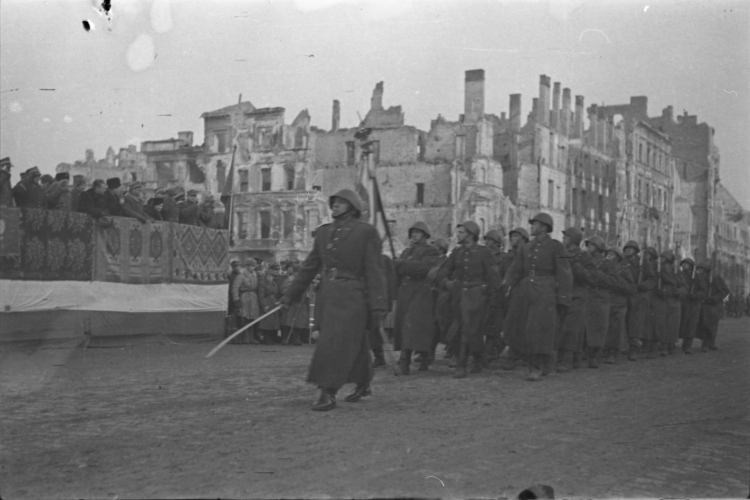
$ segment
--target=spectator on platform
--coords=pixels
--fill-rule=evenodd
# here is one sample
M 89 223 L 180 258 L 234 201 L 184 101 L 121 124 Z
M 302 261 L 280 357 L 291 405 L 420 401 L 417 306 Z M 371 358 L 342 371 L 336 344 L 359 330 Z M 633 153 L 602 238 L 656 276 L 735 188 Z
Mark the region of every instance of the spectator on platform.
M 195 226 L 200 226 L 200 213 L 202 208 L 197 199 L 198 193 L 196 190 L 189 190 L 187 193 L 187 200 L 178 203 L 179 211 L 179 223 Z
M 45 196 L 47 209 L 51 210 L 71 211 L 72 201 L 71 188 L 69 184 L 70 176 L 68 172 L 60 172 L 55 175 L 54 182 L 47 188 Z
M 84 176 L 80 175 L 75 175 L 73 184 L 75 185 L 71 191 L 71 211 L 78 212 L 79 202 L 81 194 L 86 190 L 86 181 Z
M 179 193 L 178 188 L 170 188 L 164 192 L 162 197 L 164 198 L 162 215 L 164 220 L 168 222 L 179 222 L 179 210 L 176 199 Z
M 45 208 L 45 195 L 40 183 L 41 174 L 37 166 L 29 169 L 21 176 L 21 180 L 15 186 L 12 191 L 16 206 L 19 208 L 36 208 L 40 209 Z
M 104 194 L 104 203 L 109 216 L 124 216 L 121 197 L 123 189 L 121 181 L 117 176 L 113 178 L 107 179 L 106 183 L 107 185 L 107 189 Z
M 49 174 L 45 174 L 43 175 L 42 175 L 40 180 L 42 189 L 46 192 L 54 182 L 54 178 L 50 175 Z
M 12 164 L 8 156 L 7 158 L 0 159 L 0 207 L 14 207 L 13 194 L 11 182 L 11 174 Z
M 145 213 L 142 198 L 142 184 L 136 181 L 130 185 L 128 192 L 124 197 L 122 208 L 124 217 L 137 218 L 142 224 L 150 221 L 153 219 Z
M 164 198 L 160 197 L 156 197 L 149 200 L 147 204 L 144 208 L 144 212 L 155 221 L 165 221 L 163 209 L 164 205 Z
M 100 179 L 95 179 L 92 187 L 80 194 L 78 202 L 78 212 L 89 214 L 93 218 L 98 219 L 109 215 L 105 201 L 104 195 L 107 190 L 107 186 L 104 180 Z
M 225 219 L 226 215 L 226 211 L 225 207 L 223 203 L 219 201 L 215 201 L 213 204 L 213 216 L 211 222 L 208 227 L 212 229 L 228 229 L 227 225 L 227 221 Z

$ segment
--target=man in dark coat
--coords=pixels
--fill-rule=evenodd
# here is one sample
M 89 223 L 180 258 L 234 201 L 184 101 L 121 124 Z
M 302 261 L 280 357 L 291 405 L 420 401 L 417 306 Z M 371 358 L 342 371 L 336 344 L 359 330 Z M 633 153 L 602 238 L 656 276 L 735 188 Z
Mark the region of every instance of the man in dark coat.
M 177 198 L 179 194 L 179 188 L 170 188 L 163 193 L 163 219 L 168 222 L 172 222 L 176 223 L 179 222 L 180 212 L 177 202 Z
M 104 195 L 107 189 L 105 181 L 101 179 L 97 179 L 93 181 L 93 186 L 87 190 L 81 193 L 78 204 L 78 212 L 85 213 L 96 219 L 109 215 L 109 213 L 105 204 Z
M 541 213 L 530 219 L 531 233 L 534 238 L 529 244 L 522 247 L 515 260 L 511 273 L 511 286 L 516 288 L 517 296 L 509 312 L 509 318 L 514 317 L 515 324 L 522 325 L 523 338 L 518 347 L 519 352 L 527 356 L 529 360 L 529 372 L 526 380 L 537 381 L 550 372 L 555 346 L 555 337 L 558 324 L 558 317 L 564 317 L 569 306 L 573 281 L 568 258 L 562 243 L 549 237 L 553 227 L 553 220 L 549 214 Z
M 659 354 L 664 357 L 674 352 L 679 335 L 679 326 L 681 313 L 680 304 L 680 297 L 685 293 L 684 286 L 679 276 L 674 272 L 674 253 L 670 250 L 665 250 L 660 257 L 661 262 L 660 269 L 660 282 L 654 292 L 654 311 L 655 329 L 661 349 Z
M 70 177 L 69 172 L 58 172 L 55 177 L 53 182 L 47 189 L 45 193 L 46 207 L 50 210 L 71 211 L 72 202 L 71 195 L 71 189 L 69 185 Z
M 411 245 L 402 252 L 401 256 L 393 261 L 398 281 L 398 287 L 394 333 L 394 349 L 401 351 L 396 370 L 396 375 L 408 375 L 413 351 L 421 355 L 419 371 L 427 371 L 429 362 L 429 354 L 432 349 L 434 312 L 433 308 L 431 284 L 426 276 L 438 259 L 440 255 L 437 249 L 427 243 L 431 235 L 427 225 L 420 221 L 412 225 L 408 231 Z
M 687 291 L 682 300 L 682 307 L 679 336 L 682 340 L 681 348 L 685 354 L 692 354 L 692 345 L 696 334 L 701 313 L 701 303 L 706 297 L 706 292 L 707 284 L 703 275 L 697 273 L 693 259 L 689 258 L 684 258 L 680 263 L 682 279 L 687 289 Z
M 598 368 L 600 354 L 604 346 L 609 325 L 609 303 L 610 299 L 609 292 L 610 285 L 609 270 L 613 265 L 605 260 L 606 245 L 603 239 L 597 235 L 586 240 L 587 250 L 591 256 L 594 268 L 591 274 L 592 278 L 587 307 L 587 315 L 584 340 L 586 345 L 589 368 Z
M 139 182 L 134 182 L 130 187 L 127 194 L 124 197 L 122 207 L 124 216 L 137 219 L 142 223 L 148 222 L 153 219 L 145 212 L 142 197 L 142 184 Z
M 394 261 L 387 255 L 383 254 L 381 256 L 386 287 L 385 301 L 387 305 L 387 314 L 392 314 L 393 309 L 398 291 L 398 281 L 394 265 Z M 373 353 L 373 368 L 381 367 L 386 365 L 383 347 L 384 345 L 380 330 L 380 325 L 372 323 L 369 326 L 369 336 L 371 349 Z
M 201 207 L 196 199 L 198 194 L 196 190 L 189 190 L 187 193 L 187 199 L 177 204 L 179 211 L 179 223 L 195 226 L 200 226 L 199 217 L 201 211 Z
M 107 179 L 106 183 L 107 185 L 107 190 L 103 193 L 104 203 L 109 216 L 124 216 L 124 214 L 121 200 L 123 187 L 120 180 L 117 176 L 113 178 Z
M 708 283 L 706 297 L 703 301 L 701 309 L 701 317 L 698 328 L 696 337 L 702 340 L 701 352 L 708 352 L 709 350 L 717 350 L 716 343 L 716 339 L 718 332 L 718 328 L 722 305 L 730 290 L 722 278 L 716 272 L 711 270 L 711 265 L 710 261 L 705 261 L 698 265 L 697 273 Z
M 12 164 L 8 156 L 7 158 L 0 159 L 0 207 L 14 207 L 11 179 L 11 174 Z
M 46 208 L 45 192 L 40 184 L 41 173 L 37 167 L 33 167 L 26 171 L 22 177 L 20 182 L 15 185 L 12 191 L 16 207 L 21 208 L 36 208 L 41 209 Z
M 506 360 L 502 368 L 505 370 L 513 370 L 522 357 L 518 349 L 519 344 L 523 336 L 523 324 L 517 324 L 512 321 L 508 321 L 508 311 L 514 307 L 515 288 L 510 286 L 512 269 L 517 255 L 521 247 L 529 243 L 530 237 L 527 230 L 521 227 L 518 227 L 509 232 L 510 248 L 504 259 L 502 281 L 500 293 L 502 297 L 504 321 L 502 334 L 504 342 L 509 346 Z
M 477 243 L 480 236 L 479 226 L 474 221 L 468 221 L 458 225 L 456 234 L 459 245 L 450 255 L 439 271 L 436 279 L 450 289 L 452 298 L 451 302 L 454 309 L 453 322 L 448 333 L 448 342 L 452 342 L 454 337 L 459 339 L 458 355 L 454 377 L 463 378 L 467 376 L 467 365 L 469 354 L 473 357 L 472 373 L 480 373 L 483 367 L 483 355 L 484 345 L 481 327 L 489 305 L 496 302 L 501 282 L 500 277 L 496 270 L 492 254 L 489 249 Z
M 648 333 L 651 323 L 650 291 L 656 286 L 655 272 L 646 257 L 646 252 L 640 255 L 640 247 L 636 241 L 630 239 L 624 247 L 625 259 L 632 278 L 636 286 L 636 293 L 628 297 L 628 309 L 626 315 L 626 322 L 628 341 L 628 360 L 635 361 L 642 341 L 646 342 L 649 337 Z
M 147 204 L 144 207 L 144 213 L 148 216 L 155 221 L 164 221 L 163 207 L 164 203 L 164 199 L 160 197 L 156 197 L 149 200 Z
M 79 212 L 79 207 L 80 197 L 82 193 L 86 190 L 86 181 L 84 176 L 80 175 L 75 175 L 73 179 L 73 183 L 74 185 L 71 191 L 71 211 L 75 212 Z
M 316 384 L 320 389 L 320 397 L 312 409 L 318 411 L 325 411 L 336 407 L 335 393 L 346 383 L 356 383 L 356 390 L 345 399 L 353 403 L 371 394 L 370 384 L 372 373 L 368 333 L 368 324 L 381 322 L 387 308 L 381 256 L 381 244 L 377 229 L 359 219 L 364 204 L 357 194 L 348 189 L 342 189 L 328 199 L 334 222 L 317 228 L 313 248 L 289 288 L 279 302 L 284 305 L 297 302 L 318 273 L 322 275 L 322 287 L 316 300 L 322 300 L 319 337 L 310 367 L 307 381 Z
M 497 359 L 505 347 L 501 334 L 504 321 L 504 296 L 500 293 L 496 296 L 496 301 L 489 305 L 482 329 L 485 337 L 484 354 L 484 360 L 487 362 Z M 492 254 L 495 267 L 498 274 L 501 278 L 505 276 L 505 266 L 510 264 L 506 258 L 506 254 L 503 250 L 503 237 L 499 230 L 494 229 L 487 232 L 484 236 L 485 244 L 490 250 Z
M 609 270 L 610 285 L 609 290 L 609 318 L 608 329 L 604 347 L 605 363 L 610 364 L 615 364 L 626 335 L 626 318 L 628 297 L 636 292 L 637 288 L 627 264 L 624 260 L 624 255 L 616 246 L 607 250 L 606 257 L 612 264 Z
M 571 370 L 574 356 L 579 353 L 582 347 L 585 328 L 586 312 L 591 274 L 594 269 L 593 262 L 590 254 L 579 247 L 583 239 L 583 233 L 577 228 L 571 227 L 563 231 L 563 244 L 568 255 L 573 281 L 571 293 L 570 304 L 562 321 L 556 339 L 557 361 L 557 373 L 565 373 Z

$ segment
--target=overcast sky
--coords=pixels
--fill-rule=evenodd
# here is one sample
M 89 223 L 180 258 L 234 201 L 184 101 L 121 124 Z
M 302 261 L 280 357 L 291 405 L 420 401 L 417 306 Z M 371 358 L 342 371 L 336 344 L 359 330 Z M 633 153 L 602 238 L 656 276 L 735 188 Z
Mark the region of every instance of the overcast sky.
M 715 142 L 721 149 L 721 180 L 745 207 L 750 210 L 750 2 L 694 1 L 446 1 L 412 2 L 408 0 L 346 1 L 222 1 L 112 0 L 111 20 L 95 9 L 101 1 L 3 0 L 0 4 L 0 156 L 10 156 L 15 166 L 14 184 L 19 171 L 38 164 L 43 173 L 53 173 L 57 163 L 79 160 L 90 147 L 100 159 L 108 148 L 173 137 L 181 130 L 194 130 L 198 145 L 203 141 L 201 113 L 236 103 L 240 93 L 257 107 L 282 106 L 289 124 L 302 109 L 308 109 L 316 126 L 330 129 L 332 99 L 341 100 L 342 127 L 354 127 L 369 108 L 369 99 L 376 81 L 385 81 L 384 106 L 403 105 L 407 123 L 425 130 L 438 113 L 455 120 L 462 111 L 464 70 L 484 68 L 486 76 L 486 113 L 507 112 L 510 93 L 522 93 L 524 116 L 538 92 L 539 74 L 546 74 L 585 97 L 586 105 L 627 103 L 632 95 L 648 95 L 650 116 L 659 115 L 664 107 L 672 104 L 677 115 L 685 110 L 716 128 Z M 93 29 L 85 31 L 83 21 L 88 20 Z

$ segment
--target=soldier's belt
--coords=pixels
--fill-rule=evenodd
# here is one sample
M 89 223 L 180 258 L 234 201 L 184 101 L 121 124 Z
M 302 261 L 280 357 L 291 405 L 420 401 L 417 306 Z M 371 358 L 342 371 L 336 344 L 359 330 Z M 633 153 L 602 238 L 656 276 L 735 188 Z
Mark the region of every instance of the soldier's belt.
M 362 276 L 357 275 L 354 273 L 344 270 L 336 268 L 327 268 L 323 270 L 322 275 L 330 280 L 344 279 L 349 280 L 361 280 Z
M 555 273 L 551 271 L 543 270 L 530 270 L 527 275 L 527 277 L 540 277 L 555 276 Z

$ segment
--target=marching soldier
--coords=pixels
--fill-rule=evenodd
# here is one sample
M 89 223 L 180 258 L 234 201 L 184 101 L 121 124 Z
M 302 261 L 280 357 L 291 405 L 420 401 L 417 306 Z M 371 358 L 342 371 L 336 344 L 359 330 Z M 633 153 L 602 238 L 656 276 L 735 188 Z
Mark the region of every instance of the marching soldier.
M 517 255 L 522 247 L 528 243 L 530 239 L 527 229 L 519 227 L 510 231 L 509 236 L 511 247 L 505 256 L 505 262 L 503 266 L 505 270 L 501 287 L 501 292 L 504 308 L 503 340 L 509 346 L 506 361 L 502 368 L 505 370 L 514 370 L 521 357 L 521 355 L 518 349 L 523 335 L 522 329 L 523 325 L 518 325 L 509 320 L 509 310 L 514 307 L 515 288 L 510 286 L 512 269 Z
M 680 262 L 682 278 L 687 290 L 682 302 L 682 309 L 679 336 L 682 340 L 681 348 L 685 354 L 692 354 L 692 346 L 697 330 L 701 312 L 701 301 L 706 298 L 706 284 L 703 276 L 696 273 L 694 259 L 686 258 Z
M 549 374 L 555 342 L 555 336 L 558 316 L 564 317 L 569 305 L 572 286 L 572 277 L 566 252 L 561 243 L 549 237 L 554 227 L 551 216 L 545 213 L 541 213 L 529 220 L 534 240 L 521 248 L 514 262 L 511 273 L 511 286 L 517 288 L 516 295 L 507 320 L 519 326 L 523 336 L 519 345 L 521 353 L 529 356 L 529 372 L 527 380 L 532 381 L 540 380 L 541 376 Z
M 608 275 L 611 264 L 605 260 L 606 245 L 603 239 L 597 235 L 586 240 L 587 251 L 591 254 L 594 269 L 591 274 L 592 278 L 587 307 L 587 315 L 585 331 L 585 341 L 589 368 L 598 368 L 600 354 L 604 345 L 609 325 L 609 294 L 610 280 Z
M 326 411 L 336 407 L 336 393 L 345 383 L 356 383 L 356 390 L 347 397 L 346 401 L 355 402 L 371 394 L 372 367 L 369 351 L 368 324 L 381 322 L 387 308 L 381 256 L 381 244 L 377 229 L 359 219 L 364 204 L 357 194 L 348 189 L 342 189 L 328 199 L 334 222 L 320 227 L 316 232 L 313 248 L 280 303 L 285 306 L 298 300 L 320 271 L 322 278 L 321 290 L 316 300 L 322 300 L 320 315 L 320 333 L 306 380 L 320 387 L 320 395 L 312 410 Z
M 674 253 L 670 250 L 664 250 L 660 256 L 661 264 L 660 285 L 655 289 L 654 316 L 657 338 L 660 344 L 660 355 L 665 356 L 673 354 L 679 334 L 680 312 L 680 298 L 684 291 L 684 286 L 682 282 L 674 272 Z
M 582 346 L 586 317 L 586 307 L 588 299 L 588 291 L 592 273 L 594 269 L 592 258 L 588 252 L 582 251 L 580 245 L 584 234 L 577 228 L 571 227 L 563 231 L 563 244 L 568 254 L 573 282 L 570 298 L 570 304 L 558 330 L 555 346 L 558 354 L 557 373 L 567 373 L 572 367 L 573 358 L 580 352 Z
M 636 287 L 628 265 L 624 260 L 624 254 L 617 248 L 612 248 L 607 250 L 606 257 L 613 264 L 610 270 L 609 311 L 609 322 L 607 336 L 605 343 L 605 364 L 615 364 L 625 335 L 627 306 L 628 297 L 635 293 Z
M 696 337 L 702 340 L 702 344 L 701 348 L 702 352 L 708 352 L 708 350 L 717 350 L 716 343 L 716 339 L 718 332 L 718 326 L 721 313 L 721 308 L 724 300 L 729 294 L 729 289 L 723 279 L 717 274 L 711 270 L 711 265 L 710 261 L 705 261 L 697 266 L 697 273 L 708 282 L 706 298 L 703 300 L 701 308 L 701 316 Z
M 479 226 L 471 220 L 457 226 L 457 238 L 459 245 L 451 254 L 438 273 L 437 280 L 444 283 L 451 291 L 454 308 L 454 319 L 448 334 L 448 343 L 453 339 L 452 335 L 459 335 L 460 342 L 454 378 L 463 378 L 467 376 L 467 361 L 470 354 L 473 358 L 472 373 L 480 373 L 483 367 L 483 344 L 481 327 L 489 304 L 495 300 L 500 286 L 500 278 L 495 269 L 492 254 L 488 248 L 477 244 L 480 234 Z
M 394 349 L 402 351 L 396 369 L 397 375 L 408 375 L 413 351 L 421 355 L 419 371 L 427 371 L 429 363 L 429 354 L 432 350 L 433 336 L 433 306 L 431 284 L 427 275 L 440 256 L 438 249 L 426 243 L 431 235 L 426 224 L 420 221 L 410 226 L 408 233 L 411 243 L 410 247 L 403 251 L 399 259 L 393 261 L 398 280 L 398 287 L 394 336 Z
M 501 333 L 504 320 L 503 307 L 503 295 L 499 293 L 496 302 L 490 305 L 483 326 L 483 333 L 485 337 L 485 341 L 484 360 L 487 362 L 498 358 L 499 354 L 504 348 Z M 503 238 L 501 232 L 494 229 L 487 232 L 484 237 L 485 243 L 492 253 L 495 267 L 498 274 L 501 278 L 505 275 L 506 255 L 503 249 Z
M 640 247 L 636 241 L 632 240 L 627 242 L 624 248 L 625 259 L 636 286 L 636 293 L 628 297 L 628 308 L 626 317 L 628 341 L 629 345 L 628 360 L 636 361 L 641 341 L 647 342 L 650 337 L 649 330 L 651 325 L 650 292 L 656 285 L 655 273 L 649 261 L 645 258 L 646 252 L 639 257 Z

